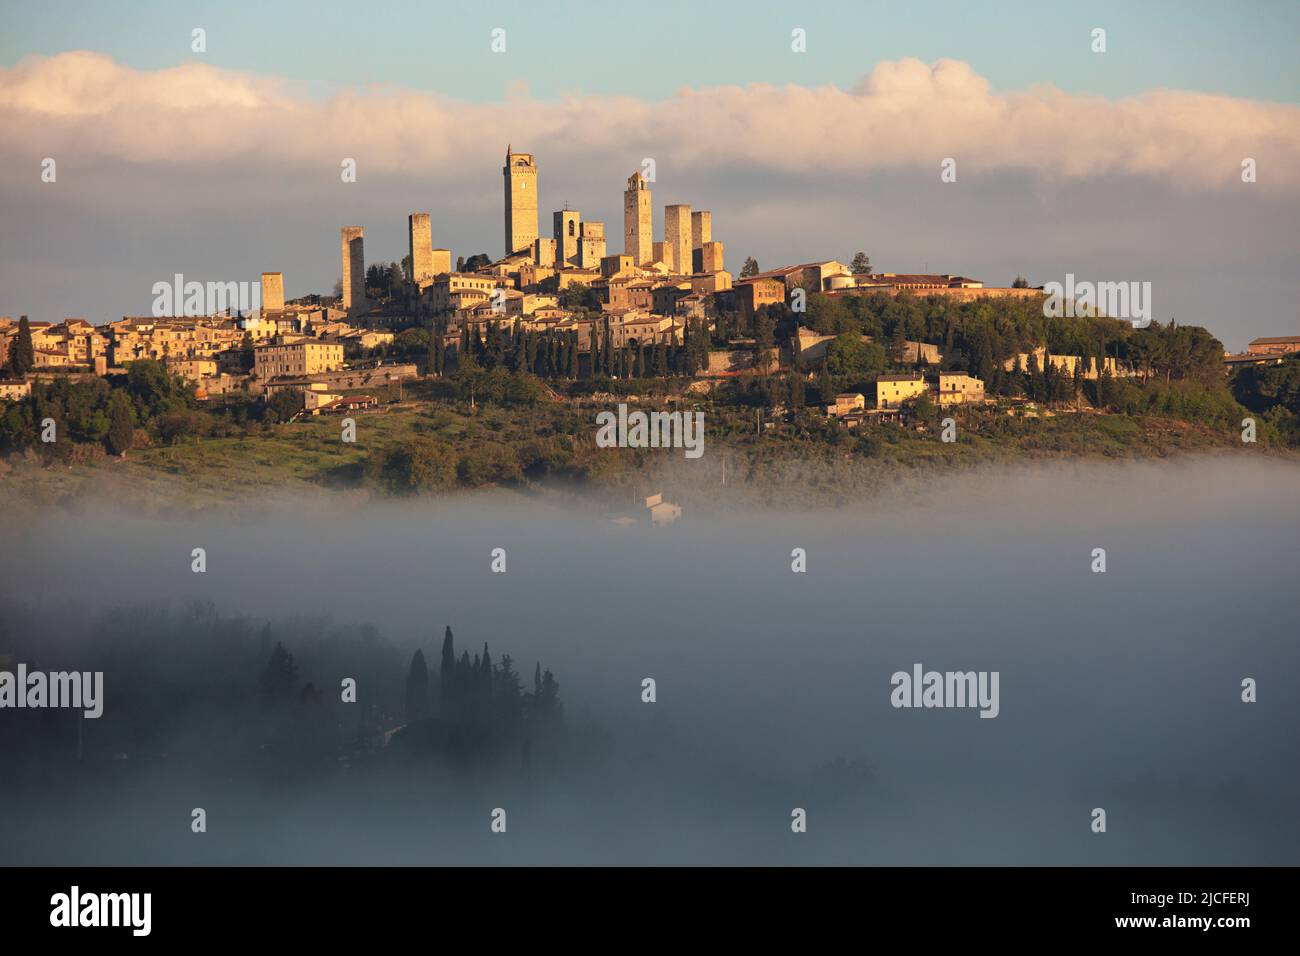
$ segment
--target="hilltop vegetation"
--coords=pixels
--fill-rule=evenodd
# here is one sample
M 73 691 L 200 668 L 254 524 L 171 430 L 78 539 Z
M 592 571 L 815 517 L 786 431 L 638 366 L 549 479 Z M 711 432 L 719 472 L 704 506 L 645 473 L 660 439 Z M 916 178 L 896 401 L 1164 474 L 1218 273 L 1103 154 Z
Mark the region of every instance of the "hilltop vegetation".
M 779 369 L 702 385 L 691 374 L 703 365 L 708 333 L 693 323 L 683 346 L 617 350 L 598 343 L 594 361 L 577 351 L 574 338 L 496 329 L 464 339 L 464 361 L 430 349 L 428 378 L 377 393 L 380 409 L 355 415 L 356 441 L 344 441 L 339 417 L 304 417 L 302 393 L 281 390 L 268 402 L 239 393 L 206 403 L 156 361 L 135 361 L 123 377 L 32 382 L 32 396 L 0 407 L 0 469 L 7 491 L 30 501 L 58 501 L 77 494 L 86 481 L 106 482 L 127 496 L 219 500 L 280 493 L 345 492 L 396 496 L 484 487 L 620 489 L 640 483 L 677 458 L 657 449 L 600 449 L 594 444 L 595 412 L 621 401 L 649 408 L 705 411 L 706 455 L 693 473 L 714 482 L 719 455 L 727 458 L 735 486 L 817 471 L 809 496 L 855 494 L 878 479 L 883 468 L 958 467 L 1011 457 L 1160 455 L 1215 447 L 1242 450 L 1242 419 L 1256 419 L 1255 453 L 1300 446 L 1300 359 L 1225 375 L 1220 344 L 1203 329 L 1153 323 L 1145 330 L 1107 318 L 1045 319 L 1039 304 L 1013 300 L 963 302 L 886 296 L 833 297 L 812 293 L 806 318 L 817 331 L 838 335 L 817 374 Z M 904 340 L 938 344 L 944 370 L 964 370 L 984 379 L 995 405 L 941 411 L 924 396 L 910 406 L 902 423 L 867 423 L 854 432 L 825 417 L 820 408 L 843 390 L 873 396 L 875 376 L 891 371 L 935 371 L 903 359 Z M 1093 380 L 1024 362 L 1014 356 L 1042 345 L 1054 354 L 1117 359 L 1134 376 Z M 747 332 L 759 346 L 794 332 L 793 315 L 784 305 L 760 308 L 748 329 L 722 318 L 713 339 Z M 939 441 L 941 417 L 958 421 L 955 443 Z M 59 440 L 41 441 L 44 426 L 52 420 Z

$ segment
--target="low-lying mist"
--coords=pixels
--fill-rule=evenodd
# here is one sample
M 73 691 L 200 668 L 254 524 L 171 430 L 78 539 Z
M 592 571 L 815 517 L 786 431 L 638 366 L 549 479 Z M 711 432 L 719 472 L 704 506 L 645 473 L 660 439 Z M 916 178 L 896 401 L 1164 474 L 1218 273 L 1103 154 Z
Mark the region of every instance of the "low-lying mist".
M 399 502 L 313 501 L 178 518 L 141 518 L 94 499 L 0 526 L 0 651 L 44 669 L 105 670 L 104 718 L 77 726 L 70 714 L 36 732 L 0 734 L 12 773 L 0 778 L 0 864 L 439 864 L 1300 864 L 1297 609 L 1300 468 L 1293 463 L 1211 457 L 1167 463 L 1024 466 L 928 480 L 917 473 L 852 508 L 725 508 L 730 489 L 715 488 L 719 507 L 690 506 L 672 526 L 649 527 L 638 506 L 488 493 Z M 411 654 L 422 651 L 435 686 L 445 626 L 461 650 L 509 654 L 530 692 L 536 664 L 553 672 L 565 713 L 558 743 L 458 763 L 437 748 L 361 746 L 363 723 L 399 725 Z M 256 688 L 274 643 L 283 643 L 322 702 L 297 714 L 304 768 L 269 758 Z M 924 669 L 1000 673 L 997 718 L 970 709 L 892 707 L 891 674 Z M 664 497 L 698 502 L 705 493 L 684 465 Z M 358 703 L 340 701 L 341 680 L 356 679 Z M 807 833 L 791 832 L 792 809 L 807 810 Z M 207 832 L 190 832 L 194 807 L 207 811 Z M 1106 810 L 1106 833 L 1091 832 L 1093 808 Z M 1243 679 L 1257 681 L 1258 702 L 1242 702 Z M 493 809 L 506 810 L 507 832 L 491 832 Z M 793 549 L 805 550 L 807 573 L 792 573 Z M 655 680 L 656 702 L 642 702 L 643 679 Z M 192 571 L 194 548 L 204 548 L 206 572 Z M 1093 573 L 1095 548 L 1105 549 L 1106 573 Z M 32 717 L 0 709 L 3 724 Z

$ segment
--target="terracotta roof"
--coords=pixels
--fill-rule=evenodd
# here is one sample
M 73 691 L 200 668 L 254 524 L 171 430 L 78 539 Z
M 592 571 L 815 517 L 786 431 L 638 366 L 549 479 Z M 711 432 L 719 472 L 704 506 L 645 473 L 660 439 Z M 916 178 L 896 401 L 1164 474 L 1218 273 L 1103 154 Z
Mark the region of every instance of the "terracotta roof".
M 365 395 L 359 396 L 347 396 L 334 400 L 323 405 L 319 406 L 319 410 L 324 410 L 341 407 L 347 407 L 366 404 L 376 404 L 377 400 L 373 396 Z

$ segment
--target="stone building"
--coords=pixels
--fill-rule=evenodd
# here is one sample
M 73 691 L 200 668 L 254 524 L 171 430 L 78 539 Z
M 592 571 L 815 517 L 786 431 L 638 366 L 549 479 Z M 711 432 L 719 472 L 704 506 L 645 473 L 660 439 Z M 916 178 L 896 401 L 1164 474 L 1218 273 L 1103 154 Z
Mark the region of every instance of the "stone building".
M 257 379 L 264 381 L 282 376 L 304 376 L 341 369 L 343 362 L 343 344 L 314 341 L 303 341 L 290 344 L 272 344 L 254 348 L 254 373 Z
M 448 248 L 434 248 L 431 252 L 431 272 L 434 277 L 450 273 L 452 269 L 452 251 Z
M 624 255 L 631 257 L 633 264 L 638 266 L 650 262 L 654 256 L 653 243 L 651 192 L 647 183 L 639 170 L 629 177 L 624 195 Z
M 733 284 L 731 274 L 724 271 L 698 273 L 690 278 L 691 293 L 698 294 L 714 295 L 731 289 Z
M 905 402 L 926 392 L 927 388 L 924 377 L 918 374 L 881 375 L 876 381 L 876 409 L 896 409 Z
M 599 221 L 584 221 L 581 225 L 578 259 L 577 266 L 582 269 L 597 270 L 601 268 L 602 261 L 606 254 L 606 244 L 604 223 Z
M 711 226 L 711 211 L 693 211 L 691 215 L 692 259 L 692 268 L 694 272 L 717 271 L 704 268 L 703 259 L 703 252 L 704 246 L 712 241 Z
M 786 302 L 786 285 L 780 277 L 751 277 L 738 280 L 733 287 L 739 308 L 747 321 L 751 321 L 755 312 L 764 305 Z
M 357 226 L 346 226 L 341 229 L 342 282 L 342 304 L 344 309 L 350 312 L 364 309 L 366 305 L 365 284 L 364 228 Z
M 835 260 L 824 260 L 778 268 L 761 273 L 751 278 L 773 278 L 780 279 L 788 291 L 801 287 L 814 292 L 832 289 L 832 279 L 852 276 L 851 269 L 843 263 Z
M 684 203 L 665 206 L 664 247 L 664 261 L 672 274 L 690 274 L 692 270 L 691 241 L 692 224 L 691 207 Z
M 538 169 L 532 154 L 515 152 L 508 145 L 503 174 L 505 209 L 505 256 L 520 252 L 530 253 L 538 237 Z
M 417 289 L 422 289 L 429 285 L 437 274 L 434 269 L 431 228 L 431 216 L 427 213 L 413 213 L 408 216 L 408 242 L 411 265 L 411 277 Z
M 1247 353 L 1254 355 L 1286 355 L 1296 352 L 1300 352 L 1300 335 L 1256 338 L 1249 343 Z
M 621 255 L 608 255 L 602 258 L 600 265 L 601 274 L 605 279 L 632 273 L 634 264 L 630 255 L 623 254 Z
M 554 269 L 556 264 L 558 243 L 556 239 L 539 237 L 534 243 L 533 256 L 536 267 Z M 523 278 L 521 272 L 521 283 Z
M 553 233 L 555 248 L 556 268 L 562 268 L 578 265 L 580 238 L 581 214 L 575 210 L 564 209 L 553 213 Z
M 261 310 L 266 311 L 282 311 L 284 307 L 284 297 L 283 274 L 279 272 L 262 272 L 261 277 Z
M 938 377 L 938 405 L 943 406 L 958 404 L 982 404 L 985 397 L 985 384 L 982 380 L 963 373 L 940 373 Z
M 723 243 L 714 241 L 706 241 L 698 251 L 699 264 L 696 268 L 696 272 L 712 273 L 725 271 L 724 258 L 724 248 Z
M 860 393 L 839 393 L 835 397 L 834 403 L 827 406 L 827 414 L 836 417 L 848 415 L 854 412 L 861 412 L 865 410 L 865 396 Z
M 8 380 L 0 379 L 0 401 L 19 401 L 28 396 L 31 388 L 30 382 L 23 380 Z
M 566 209 L 553 213 L 553 250 L 543 247 L 541 239 L 536 243 L 534 255 L 538 266 L 553 264 L 556 269 L 574 268 L 591 271 L 599 270 L 606 253 L 606 245 L 604 223 L 599 221 L 583 221 L 579 211 Z
M 428 296 L 432 311 L 436 314 L 472 307 L 490 299 L 494 291 L 498 286 L 498 279 L 492 276 L 469 273 L 452 273 L 437 276 L 428 289 Z

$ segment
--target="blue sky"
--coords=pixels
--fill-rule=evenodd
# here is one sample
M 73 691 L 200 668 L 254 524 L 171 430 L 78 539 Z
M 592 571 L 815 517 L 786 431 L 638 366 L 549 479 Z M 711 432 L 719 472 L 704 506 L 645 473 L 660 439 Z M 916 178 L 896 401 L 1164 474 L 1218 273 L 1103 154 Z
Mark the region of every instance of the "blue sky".
M 879 59 L 960 57 L 1001 92 L 1048 82 L 1068 92 L 1120 97 L 1165 87 L 1295 103 L 1300 95 L 1300 3 L 1274 0 L 1248 2 L 962 2 L 752 2 L 741 4 L 670 0 L 625 5 L 557 0 L 541 2 L 452 3 L 406 0 L 379 5 L 358 2 L 135 0 L 32 4 L 3 0 L 0 64 L 11 67 L 26 55 L 92 49 L 141 70 L 173 66 L 191 59 L 190 30 L 199 25 L 209 33 L 205 63 L 286 77 L 314 97 L 370 83 L 401 85 L 471 101 L 501 100 L 511 83 L 525 80 L 534 97 L 550 99 L 576 94 L 617 94 L 660 99 L 683 87 L 759 83 L 849 86 Z M 493 27 L 506 28 L 509 57 L 484 57 Z M 1095 26 L 1107 29 L 1108 52 L 1105 57 L 1092 54 L 1087 39 Z M 798 57 L 790 52 L 790 29 L 806 29 L 809 52 Z

